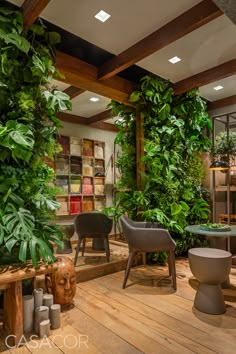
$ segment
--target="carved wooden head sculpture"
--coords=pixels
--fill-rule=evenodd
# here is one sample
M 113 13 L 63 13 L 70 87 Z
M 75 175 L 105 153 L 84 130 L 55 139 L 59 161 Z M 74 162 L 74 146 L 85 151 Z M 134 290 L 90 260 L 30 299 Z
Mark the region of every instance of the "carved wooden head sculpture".
M 54 299 L 54 303 L 64 305 L 70 304 L 75 295 L 76 291 L 76 275 L 75 268 L 71 259 L 65 256 L 61 256 L 57 258 L 58 268 L 56 272 L 47 276 L 46 281 L 47 292 L 53 295 Z

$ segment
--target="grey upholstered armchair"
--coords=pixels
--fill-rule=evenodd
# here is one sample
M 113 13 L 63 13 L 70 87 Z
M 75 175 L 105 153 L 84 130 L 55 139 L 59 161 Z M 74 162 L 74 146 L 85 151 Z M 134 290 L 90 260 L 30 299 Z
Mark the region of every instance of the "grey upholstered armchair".
M 120 219 L 124 235 L 128 243 L 129 247 L 129 256 L 124 279 L 123 284 L 123 288 L 125 288 L 132 264 L 134 260 L 135 255 L 139 252 L 149 252 L 164 251 L 168 252 L 168 257 L 169 275 L 172 276 L 173 284 L 174 289 L 176 290 L 176 282 L 175 253 L 175 243 L 166 229 L 156 227 L 157 224 L 148 223 L 144 222 L 135 222 L 131 220 L 127 217 L 123 215 Z
M 104 239 L 104 246 L 105 246 L 107 262 L 109 262 L 110 254 L 108 235 L 111 232 L 113 221 L 103 213 L 93 212 L 89 212 L 87 213 L 82 213 L 77 215 L 74 220 L 75 230 L 78 236 L 78 242 L 76 250 L 75 258 L 74 262 L 75 266 L 76 264 L 82 240 L 83 241 L 82 256 L 84 253 L 86 238 L 97 238 Z

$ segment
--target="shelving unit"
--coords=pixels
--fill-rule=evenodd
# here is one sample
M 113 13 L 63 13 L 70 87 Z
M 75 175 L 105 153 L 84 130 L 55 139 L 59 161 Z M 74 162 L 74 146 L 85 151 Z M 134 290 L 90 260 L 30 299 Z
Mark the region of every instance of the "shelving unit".
M 231 162 L 231 167 L 224 174 L 220 171 L 212 171 L 212 201 L 213 205 L 212 221 L 230 225 L 236 225 L 236 193 L 235 175 L 231 175 L 233 168 Z M 212 140 L 214 145 L 215 138 L 218 133 L 222 132 L 226 132 L 228 138 L 231 131 L 236 131 L 236 112 L 216 116 L 212 118 L 213 124 L 213 131 Z M 233 237 L 227 240 L 227 249 L 231 251 L 234 254 L 236 254 L 236 239 Z M 229 162 L 230 160 L 228 155 Z
M 69 216 L 75 215 L 81 212 L 89 212 L 94 210 L 101 211 L 106 204 L 105 187 L 105 143 L 96 140 L 84 139 L 68 136 L 60 136 L 58 141 L 62 147 L 62 151 L 55 156 L 54 163 L 56 185 L 62 189 L 63 193 L 55 198 L 61 203 L 61 207 L 57 212 L 57 216 Z
M 224 173 L 220 171 L 212 171 L 212 191 L 213 213 L 213 217 L 212 215 L 213 222 L 219 222 L 231 224 L 236 220 L 231 220 L 231 216 L 235 215 L 236 213 L 235 199 L 236 195 L 234 192 L 236 192 L 236 185 L 233 184 L 235 180 L 231 175 L 231 168 Z M 214 145 L 215 138 L 218 133 L 224 131 L 229 137 L 230 131 L 236 130 L 236 112 L 231 112 L 233 113 L 224 114 L 216 116 L 212 118 L 213 124 L 213 131 L 212 140 Z

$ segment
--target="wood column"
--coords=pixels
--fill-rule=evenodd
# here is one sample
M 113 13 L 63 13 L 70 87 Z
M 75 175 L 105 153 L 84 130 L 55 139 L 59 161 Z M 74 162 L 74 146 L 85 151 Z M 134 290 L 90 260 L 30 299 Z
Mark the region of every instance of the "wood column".
M 144 123 L 143 117 L 141 117 L 140 111 L 137 110 L 136 113 L 136 176 L 137 186 L 138 190 L 142 190 L 144 185 L 144 178 L 145 166 L 143 162 L 141 160 L 144 155 L 144 138 L 143 121 Z

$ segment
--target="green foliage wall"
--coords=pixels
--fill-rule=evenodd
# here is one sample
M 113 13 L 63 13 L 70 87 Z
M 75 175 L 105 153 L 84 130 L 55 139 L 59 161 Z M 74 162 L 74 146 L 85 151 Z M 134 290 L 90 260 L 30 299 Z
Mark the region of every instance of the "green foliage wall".
M 70 109 L 69 97 L 60 91 L 48 87 L 57 71 L 52 62 L 55 52 L 55 45 L 59 40 L 57 33 L 48 33 L 43 24 L 34 25 L 26 31 L 23 30 L 22 14 L 5 8 L 0 8 L 0 156 L 0 262 L 4 263 L 31 258 L 35 267 L 41 258 L 46 262 L 52 262 L 54 258 L 52 248 L 52 242 L 60 243 L 59 238 L 63 235 L 50 220 L 59 204 L 54 199 L 55 191 L 51 183 L 54 177 L 54 171 L 43 162 L 43 158 L 52 157 L 58 148 L 56 141 L 57 130 L 61 122 L 55 117 L 59 110 Z
M 158 221 L 170 230 L 172 234 L 178 241 L 177 253 L 182 254 L 190 247 L 198 243 L 196 237 L 187 235 L 184 230 L 187 225 L 198 223 L 208 219 L 209 209 L 208 203 L 209 199 L 208 191 L 202 187 L 203 171 L 203 165 L 199 153 L 209 150 L 210 141 L 204 133 L 205 128 L 211 128 L 211 123 L 206 112 L 206 105 L 203 99 L 199 96 L 197 91 L 192 91 L 180 96 L 175 96 L 169 83 L 146 75 L 141 81 L 141 89 L 132 93 L 129 100 L 137 106 L 134 108 L 125 106 L 116 102 L 111 102 L 110 106 L 113 108 L 113 113 L 124 118 L 117 121 L 119 132 L 116 139 L 116 143 L 121 145 L 122 154 L 116 163 L 121 173 L 121 178 L 117 187 L 129 190 L 118 193 L 114 212 L 116 217 L 126 211 L 132 219 L 141 219 L 149 221 Z M 135 125 L 135 108 L 139 110 L 144 121 L 144 146 L 145 154 L 143 161 L 145 165 L 144 186 L 143 190 L 137 190 L 136 182 Z

